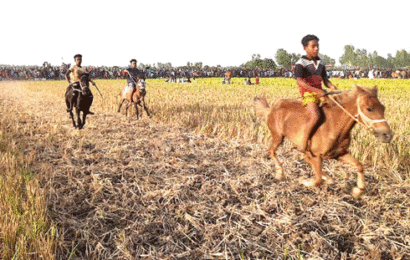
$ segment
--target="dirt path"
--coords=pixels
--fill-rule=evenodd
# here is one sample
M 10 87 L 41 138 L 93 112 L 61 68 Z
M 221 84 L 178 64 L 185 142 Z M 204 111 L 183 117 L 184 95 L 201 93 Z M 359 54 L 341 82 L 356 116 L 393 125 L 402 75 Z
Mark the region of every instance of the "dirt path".
M 145 113 L 142 120 L 137 121 L 118 114 L 96 114 L 89 117 L 84 129 L 80 131 L 73 128 L 63 101 L 53 97 L 43 98 L 44 92 L 24 93 L 22 85 L 6 84 L 0 93 L 1 113 L 15 115 L 18 122 L 14 127 L 22 134 L 19 142 L 27 144 L 26 151 L 34 151 L 37 161 L 31 168 L 41 183 L 45 193 L 50 217 L 56 224 L 59 232 L 58 259 L 65 259 L 74 252 L 74 259 L 134 259 L 138 258 L 157 259 L 237 259 L 243 256 L 253 259 L 282 257 L 285 251 L 291 257 L 301 254 L 307 257 L 319 256 L 325 259 L 368 259 L 370 255 L 395 258 L 409 251 L 410 230 L 401 216 L 410 215 L 407 199 L 408 187 L 380 186 L 374 173 L 367 171 L 368 190 L 365 198 L 356 201 L 350 197 L 348 187 L 355 181 L 339 179 L 347 173 L 354 175 L 354 170 L 335 163 L 327 163 L 324 169 L 332 172 L 338 184 L 312 189 L 304 188 L 298 184 L 297 178 L 309 175 L 310 170 L 294 151 L 280 150 L 288 179 L 278 183 L 273 177 L 272 163 L 266 159 L 266 145 L 209 138 L 197 135 L 185 129 L 166 125 L 147 119 Z M 393 200 L 388 202 L 387 191 L 395 195 Z

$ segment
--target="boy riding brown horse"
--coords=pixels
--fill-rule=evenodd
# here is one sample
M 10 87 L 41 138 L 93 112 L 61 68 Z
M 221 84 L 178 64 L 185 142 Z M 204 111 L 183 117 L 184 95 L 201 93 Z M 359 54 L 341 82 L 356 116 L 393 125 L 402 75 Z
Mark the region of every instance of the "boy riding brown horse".
M 254 105 L 257 113 L 263 116 L 267 123 L 272 137 L 272 143 L 269 149 L 269 153 L 276 167 L 276 179 L 283 179 L 283 168 L 276 156 L 276 150 L 285 137 L 295 145 L 300 147 L 305 156 L 305 160 L 313 169 L 316 177 L 312 180 L 303 182 L 307 186 L 317 186 L 324 182 L 330 183 L 334 182 L 328 175 L 322 172 L 322 163 L 324 159 L 337 159 L 343 162 L 356 166 L 358 171 L 357 186 L 353 190 L 353 195 L 357 197 L 361 196 L 365 188 L 362 164 L 347 151 L 351 141 L 350 132 L 358 121 L 369 129 L 383 142 L 390 142 L 394 135 L 384 117 L 384 107 L 377 98 L 377 86 L 371 89 L 357 86 L 354 90 L 346 92 L 333 96 L 329 93 L 327 102 L 320 110 L 319 103 L 324 100 L 326 95 L 321 86 L 322 80 L 329 89 L 336 90 L 335 86 L 327 79 L 324 64 L 317 55 L 319 51 L 318 38 L 313 35 L 307 35 L 301 40 L 307 55 L 302 57 L 296 64 L 295 75 L 303 101 L 293 100 L 280 100 L 270 108 L 265 98 L 254 98 Z
M 353 190 L 353 195 L 358 198 L 364 192 L 365 184 L 362 164 L 347 151 L 351 140 L 350 133 L 356 123 L 360 123 L 373 132 L 374 135 L 382 142 L 387 143 L 391 141 L 394 135 L 384 117 L 384 107 L 378 99 L 377 95 L 378 91 L 376 85 L 373 89 L 357 86 L 353 90 L 343 92 L 337 95 L 328 95 L 329 99 L 323 107 L 323 116 L 312 136 L 308 152 L 304 152 L 305 160 L 313 169 L 316 177 L 312 180 L 303 182 L 307 186 L 317 186 L 321 184 L 325 181 L 332 184 L 333 180 L 328 175 L 322 172 L 322 163 L 324 159 L 335 159 L 354 166 L 358 169 L 357 186 Z M 265 98 L 254 98 L 254 105 L 257 113 L 263 117 L 267 123 L 271 133 L 272 143 L 269 149 L 269 153 L 276 167 L 276 178 L 280 180 L 283 179 L 283 168 L 276 155 L 276 150 L 285 137 L 295 145 L 299 145 L 303 144 L 306 133 L 310 126 L 306 119 L 311 115 L 299 100 L 279 100 L 270 108 Z
M 131 66 L 123 71 L 124 72 L 126 73 L 127 81 L 127 88 L 131 89 L 131 96 L 132 98 L 136 90 L 136 85 L 138 80 L 137 78 L 139 75 L 139 71 L 137 68 L 137 60 L 135 59 L 131 59 L 130 62 Z
M 151 118 L 151 116 L 145 103 L 146 89 L 146 85 L 145 78 L 140 77 L 142 78 L 137 77 L 136 88 L 135 92 L 133 89 L 127 87 L 120 93 L 121 99 L 118 109 L 118 113 L 119 112 L 121 111 L 121 107 L 124 102 L 125 101 L 129 101 L 127 102 L 126 111 L 126 116 L 128 113 L 128 109 L 131 103 L 135 105 L 137 119 L 139 119 L 139 112 L 138 105 L 139 105 L 144 108 L 146 112 L 148 117 Z

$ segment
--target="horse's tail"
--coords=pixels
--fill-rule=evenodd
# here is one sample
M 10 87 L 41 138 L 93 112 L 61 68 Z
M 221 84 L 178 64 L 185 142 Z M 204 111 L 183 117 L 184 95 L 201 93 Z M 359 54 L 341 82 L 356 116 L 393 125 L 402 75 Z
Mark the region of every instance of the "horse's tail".
M 271 110 L 265 97 L 255 97 L 253 101 L 253 105 L 255 110 L 257 114 L 261 116 L 267 121 L 268 115 L 269 114 Z

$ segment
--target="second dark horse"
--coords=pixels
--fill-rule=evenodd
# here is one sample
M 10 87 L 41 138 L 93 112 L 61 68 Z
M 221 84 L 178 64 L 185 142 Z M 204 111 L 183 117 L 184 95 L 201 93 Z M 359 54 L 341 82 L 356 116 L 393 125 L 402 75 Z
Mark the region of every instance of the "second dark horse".
M 81 80 L 78 82 L 71 83 L 68 88 L 66 94 L 65 99 L 67 107 L 67 112 L 69 112 L 74 126 L 76 128 L 81 129 L 84 127 L 86 120 L 86 116 L 93 113 L 89 111 L 93 101 L 93 96 L 89 87 L 89 82 L 91 81 L 88 74 L 86 74 L 81 76 Z M 73 109 L 74 107 L 77 117 L 77 124 L 76 124 L 73 113 Z M 80 112 L 83 112 L 82 117 L 82 121 L 81 119 Z

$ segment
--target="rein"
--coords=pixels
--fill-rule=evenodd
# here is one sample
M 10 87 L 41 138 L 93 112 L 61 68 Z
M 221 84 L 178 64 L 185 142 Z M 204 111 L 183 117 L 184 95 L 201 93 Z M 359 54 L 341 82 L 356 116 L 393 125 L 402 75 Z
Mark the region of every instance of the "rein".
M 82 89 L 84 89 L 82 81 L 74 81 L 74 82 L 70 84 L 72 89 L 74 90 L 72 91 L 82 92 Z M 81 90 L 79 89 L 74 88 L 74 83 L 79 83 L 81 88 Z M 94 87 L 95 86 L 99 93 L 103 101 L 103 97 L 102 94 L 96 85 L 95 83 Z
M 82 88 L 83 88 L 81 82 L 79 81 L 75 81 L 71 83 L 70 84 L 70 85 L 73 90 L 73 91 L 82 92 Z M 80 87 L 81 89 L 78 89 L 74 88 L 75 83 L 79 83 L 80 85 Z
M 96 84 L 94 86 L 98 91 L 103 101 L 103 97 L 102 94 Z
M 129 72 L 127 72 L 129 75 L 132 81 L 135 83 L 136 87 L 138 87 L 138 84 L 133 78 Z M 142 83 L 140 89 L 141 87 L 141 90 L 145 89 L 145 87 L 143 87 Z
M 369 130 L 373 130 L 372 126 L 376 123 L 387 122 L 387 120 L 385 119 L 371 119 L 367 116 L 361 111 L 360 106 L 357 105 L 358 110 L 358 114 L 354 115 L 354 116 L 350 113 L 338 102 L 330 95 L 332 94 L 336 94 L 334 93 L 329 92 L 326 96 L 339 106 L 344 112 L 350 116 L 353 120 L 362 125 L 367 129 Z M 359 116 L 361 117 L 363 122 L 361 122 L 357 119 Z
M 137 85 L 137 83 L 133 78 L 129 72 L 127 71 L 128 74 L 132 81 Z

